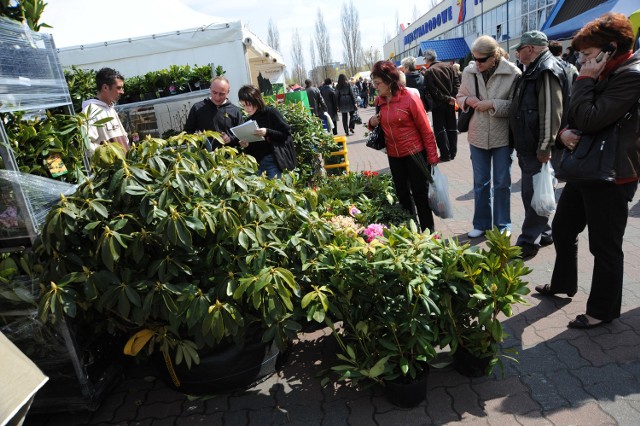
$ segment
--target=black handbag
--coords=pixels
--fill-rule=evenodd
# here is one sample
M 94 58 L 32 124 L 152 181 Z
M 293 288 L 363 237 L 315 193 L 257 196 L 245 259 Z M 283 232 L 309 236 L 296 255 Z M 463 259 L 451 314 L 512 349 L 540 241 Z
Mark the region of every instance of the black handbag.
M 357 124 L 362 124 L 363 121 L 362 120 L 357 111 L 355 111 L 353 117 L 353 122 Z
M 460 133 L 468 132 L 470 121 L 472 116 L 475 111 L 473 108 L 469 107 L 466 112 L 460 111 L 458 115 L 457 128 Z M 478 87 L 477 74 L 474 74 L 475 85 L 476 93 L 476 97 L 480 98 L 479 97 L 479 91 Z
M 380 122 L 376 127 L 369 132 L 368 138 L 366 144 L 367 147 L 377 150 L 381 150 L 386 148 L 386 143 L 384 133 Z M 378 105 L 376 108 L 376 114 L 379 112 L 380 108 Z
M 583 134 L 574 150 L 562 149 L 559 154 L 555 155 L 560 157 L 553 162 L 557 179 L 568 182 L 603 181 L 615 182 L 616 176 L 615 165 L 617 150 L 620 121 L 600 132 L 593 134 Z

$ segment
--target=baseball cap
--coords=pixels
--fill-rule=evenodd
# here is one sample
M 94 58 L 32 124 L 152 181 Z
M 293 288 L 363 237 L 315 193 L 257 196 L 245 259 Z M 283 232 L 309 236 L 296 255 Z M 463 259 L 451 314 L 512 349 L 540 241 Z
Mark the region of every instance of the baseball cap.
M 548 41 L 547 36 L 542 32 L 536 30 L 523 33 L 521 37 L 520 42 L 514 46 L 515 51 L 522 46 L 528 46 L 526 45 L 535 46 L 548 46 Z

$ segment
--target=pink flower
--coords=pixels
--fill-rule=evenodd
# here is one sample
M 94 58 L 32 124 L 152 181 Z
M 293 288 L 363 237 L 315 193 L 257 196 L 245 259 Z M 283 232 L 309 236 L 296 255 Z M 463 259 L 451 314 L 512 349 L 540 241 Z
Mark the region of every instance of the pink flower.
M 363 234 L 365 235 L 367 243 L 368 242 L 372 242 L 376 237 L 383 236 L 384 232 L 384 229 L 387 228 L 385 225 L 379 224 L 374 223 L 369 225 L 364 229 Z
M 353 206 L 352 205 L 349 209 L 349 214 L 354 217 L 362 213 L 357 207 Z

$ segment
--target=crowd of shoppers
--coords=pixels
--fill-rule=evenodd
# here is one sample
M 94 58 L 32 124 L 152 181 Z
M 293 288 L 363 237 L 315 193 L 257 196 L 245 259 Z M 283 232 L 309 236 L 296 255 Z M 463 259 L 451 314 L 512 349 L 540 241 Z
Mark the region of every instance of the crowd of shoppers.
M 395 188 L 401 205 L 415 216 L 422 230 L 434 231 L 434 218 L 428 202 L 429 176 L 433 165 L 456 158 L 458 134 L 455 111 L 473 112 L 468 131 L 473 179 L 474 211 L 469 238 L 477 238 L 494 227 L 509 237 L 512 230 L 510 205 L 511 193 L 511 169 L 515 152 L 521 173 L 521 196 L 525 216 L 515 243 L 524 261 L 534 257 L 543 246 L 555 245 L 556 259 L 550 283 L 534 288 L 543 296 L 574 295 L 578 287 L 578 234 L 589 227 L 589 248 L 594 258 L 591 290 L 585 313 L 578 316 L 567 325 L 573 328 L 593 328 L 620 317 L 624 258 L 622 246 L 628 215 L 628 205 L 636 192 L 640 175 L 640 51 L 633 53 L 634 34 L 629 19 L 622 14 L 608 13 L 584 26 L 576 35 L 563 56 L 561 43 L 551 41 L 540 31 L 525 31 L 515 49 L 515 64 L 492 36 L 479 36 L 471 46 L 472 59 L 462 72 L 450 63 L 439 62 L 434 51 L 425 52 L 426 67 L 417 68 L 415 57 L 404 58 L 400 69 L 389 61 L 377 61 L 371 73 L 371 82 L 340 74 L 336 85 L 328 78 L 319 90 L 305 81 L 312 111 L 319 117 L 325 113 L 336 123 L 341 116 L 345 135 L 354 134 L 356 109 L 368 107 L 373 95 L 376 112 L 367 123 L 370 130 L 380 124 L 386 140 L 386 151 Z M 614 179 L 600 180 L 589 177 L 568 179 L 562 191 L 553 220 L 537 213 L 533 207 L 534 177 L 546 163 L 564 158 L 583 144 L 597 138 L 605 143 L 614 133 L 617 146 L 613 171 Z M 240 104 L 249 118 L 259 123 L 255 134 L 265 139 L 256 143 L 236 142 L 255 158 L 262 172 L 273 178 L 295 167 L 295 154 L 285 142 L 290 139 L 290 128 L 276 109 L 265 106 L 257 87 L 245 86 L 239 90 Z M 226 143 L 235 143 L 226 130 L 243 119 L 226 98 L 229 90 L 226 78 L 213 80 L 210 99 L 196 104 L 190 113 L 184 130 L 191 131 L 210 129 L 221 131 Z M 98 89 L 119 93 L 107 83 Z M 432 113 L 433 130 L 427 114 Z M 116 75 L 115 83 L 123 79 Z

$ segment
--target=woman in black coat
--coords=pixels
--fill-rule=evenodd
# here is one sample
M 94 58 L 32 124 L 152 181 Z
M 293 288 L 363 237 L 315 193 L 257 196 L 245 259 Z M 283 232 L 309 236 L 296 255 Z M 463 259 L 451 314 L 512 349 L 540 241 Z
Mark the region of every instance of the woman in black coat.
M 356 98 L 352 89 L 348 82 L 345 74 L 340 74 L 336 88 L 336 93 L 338 97 L 338 108 L 342 115 L 343 127 L 346 135 L 353 134 L 356 122 L 353 120 L 354 114 L 357 108 Z M 349 116 L 349 120 L 347 120 L 347 116 Z
M 590 292 L 585 312 L 569 322 L 567 327 L 586 329 L 600 326 L 620 317 L 623 294 L 624 264 L 623 241 L 629 213 L 629 205 L 637 189 L 640 176 L 640 120 L 638 116 L 638 99 L 640 95 L 640 52 L 633 53 L 634 32 L 629 20 L 624 14 L 608 13 L 584 26 L 573 38 L 571 47 L 580 52 L 581 69 L 573 87 L 567 115 L 567 126 L 559 133 L 558 152 L 553 155 L 560 158 L 556 171 L 557 177 L 567 180 L 559 200 L 552 225 L 556 258 L 550 283 L 534 288 L 545 297 L 563 293 L 571 298 L 578 291 L 578 236 L 588 226 L 589 249 L 594 258 Z M 588 175 L 589 167 L 580 167 L 580 176 L 571 176 L 567 171 L 564 161 L 571 162 L 571 156 L 566 151 L 579 150 L 574 158 L 582 158 L 580 152 L 611 153 L 615 161 L 605 171 L 600 167 L 607 162 L 597 158 L 599 170 L 609 173 L 605 179 L 600 175 Z
M 253 133 L 257 136 L 262 136 L 264 140 L 249 143 L 240 139 L 239 143 L 246 153 L 254 157 L 259 164 L 258 174 L 266 173 L 268 178 L 281 177 L 283 170 L 293 170 L 297 164 L 296 154 L 291 134 L 290 127 L 276 108 L 266 106 L 259 90 L 255 86 L 246 85 L 240 88 L 238 95 L 240 104 L 248 116 L 247 121 L 255 120 L 258 127 Z

